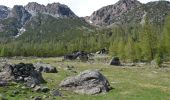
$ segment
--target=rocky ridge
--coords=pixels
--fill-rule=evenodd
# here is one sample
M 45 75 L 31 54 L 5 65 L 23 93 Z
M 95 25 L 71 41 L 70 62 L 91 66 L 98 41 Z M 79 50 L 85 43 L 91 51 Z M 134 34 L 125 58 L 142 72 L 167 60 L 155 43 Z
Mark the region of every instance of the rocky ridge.
M 94 25 L 101 26 L 108 26 L 118 24 L 126 24 L 133 23 L 137 24 L 138 23 L 142 23 L 142 22 L 146 16 L 148 18 L 150 22 L 157 23 L 163 23 L 166 17 L 166 15 L 168 15 L 170 8 L 170 2 L 168 1 L 157 1 L 151 2 L 144 4 L 143 4 L 136 0 L 119 0 L 116 4 L 110 5 L 103 7 L 100 9 L 94 12 L 91 16 L 85 17 L 86 21 Z
M 39 4 L 35 2 L 30 2 L 32 3 L 28 3 L 25 7 L 26 10 L 33 14 L 37 13 L 41 13 L 51 15 L 54 17 L 70 17 L 74 18 L 78 17 L 74 14 L 73 10 L 72 12 L 71 10 L 68 6 L 63 4 L 57 3 L 48 4 L 47 6 Z

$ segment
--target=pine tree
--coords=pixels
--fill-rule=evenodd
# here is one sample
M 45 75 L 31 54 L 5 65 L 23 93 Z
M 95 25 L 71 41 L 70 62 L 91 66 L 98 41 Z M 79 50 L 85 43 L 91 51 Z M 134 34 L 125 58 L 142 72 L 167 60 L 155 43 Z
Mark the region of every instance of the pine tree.
M 142 49 L 142 53 L 143 53 L 145 59 L 148 60 L 153 60 L 157 52 L 158 44 L 157 44 L 158 42 L 156 32 L 155 32 L 153 27 L 147 19 L 146 17 L 145 23 L 142 28 L 143 29 L 141 33 L 140 31 L 140 41 Z
M 162 37 L 159 49 L 160 53 L 163 58 L 165 58 L 169 56 L 170 56 L 170 16 L 168 16 L 163 30 L 163 37 Z

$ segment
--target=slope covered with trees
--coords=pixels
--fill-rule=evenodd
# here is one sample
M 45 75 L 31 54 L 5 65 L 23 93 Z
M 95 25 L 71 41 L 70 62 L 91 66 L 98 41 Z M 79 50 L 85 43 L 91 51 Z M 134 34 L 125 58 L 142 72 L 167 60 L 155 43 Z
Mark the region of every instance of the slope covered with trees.
M 89 52 L 95 52 L 103 48 L 107 48 L 109 50 L 109 54 L 113 56 L 117 56 L 124 60 L 124 61 L 128 60 L 133 61 L 150 61 L 156 59 L 168 60 L 170 56 L 170 17 L 167 18 L 164 24 L 155 24 L 150 21 L 150 16 L 143 16 L 143 23 L 129 23 L 121 25 L 115 25 L 111 27 L 107 28 L 100 28 L 89 25 L 84 19 L 76 17 L 59 17 L 57 18 L 48 14 L 41 13 L 37 13 L 37 14 L 33 16 L 22 26 L 17 26 L 16 22 L 21 22 L 14 18 L 8 18 L 0 21 L 8 24 L 4 24 L 9 26 L 16 31 L 19 30 L 14 27 L 10 26 L 13 25 L 19 27 L 24 27 L 25 29 L 24 33 L 19 35 L 17 38 L 13 36 L 6 40 L 1 39 L 0 46 L 0 56 L 39 56 L 43 57 L 52 56 L 59 56 L 64 55 L 70 53 L 74 51 L 81 51 L 81 50 Z M 11 35 L 1 32 L 0 31 L 0 35 L 7 35 Z M 26 17 L 21 16 L 25 19 Z M 23 7 L 20 8 L 25 9 Z M 20 11 L 26 11 L 22 10 Z M 11 32 L 6 32 L 9 33 Z

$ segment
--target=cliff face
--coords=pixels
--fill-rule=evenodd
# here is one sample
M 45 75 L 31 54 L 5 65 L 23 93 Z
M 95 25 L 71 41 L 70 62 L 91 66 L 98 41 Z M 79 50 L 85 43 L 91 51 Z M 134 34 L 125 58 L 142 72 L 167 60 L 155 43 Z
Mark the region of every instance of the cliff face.
M 4 6 L 0 6 L 0 42 L 2 42 L 8 40 L 13 40 L 32 41 L 47 41 L 52 39 L 55 40 L 59 40 L 63 41 L 68 39 L 69 40 L 73 38 L 77 38 L 77 37 L 81 36 L 85 29 L 91 29 L 91 27 L 84 19 L 77 17 L 69 7 L 63 4 L 58 3 L 54 3 L 46 5 L 42 5 L 35 2 L 30 2 L 32 3 L 29 3 L 25 6 L 21 6 L 17 5 L 10 9 L 9 8 Z
M 74 11 L 70 11 L 72 10 L 67 6 L 59 3 L 54 3 L 46 5 L 48 6 L 41 5 L 37 3 L 33 2 L 30 3 L 25 6 L 25 9 L 34 14 L 36 13 L 40 13 L 47 14 L 51 15 L 55 17 L 73 17 L 71 18 L 78 17 L 72 12 Z
M 1 5 L 0 8 L 0 19 L 8 18 L 7 17 L 8 15 L 10 10 L 9 9 L 8 7 L 4 6 Z
M 104 7 L 96 11 L 90 16 L 85 18 L 87 21 L 95 25 L 102 26 L 108 26 L 113 24 L 117 24 L 134 23 L 142 23 L 144 17 L 148 17 L 151 22 L 158 23 L 164 21 L 165 17 L 166 14 L 167 16 L 169 9 L 170 11 L 170 3 L 167 1 L 162 1 L 150 2 L 146 4 L 143 4 L 136 0 L 120 0 L 115 4 Z

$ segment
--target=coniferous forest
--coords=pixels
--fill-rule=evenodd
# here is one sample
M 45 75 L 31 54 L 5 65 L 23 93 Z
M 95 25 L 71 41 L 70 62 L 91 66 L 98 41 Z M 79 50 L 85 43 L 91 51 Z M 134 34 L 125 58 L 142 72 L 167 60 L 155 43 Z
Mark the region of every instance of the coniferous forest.
M 146 18 L 145 20 L 145 24 L 141 25 L 126 25 L 116 26 L 109 28 L 96 29 L 91 31 L 87 30 L 70 30 L 74 32 L 70 32 L 72 33 L 76 33 L 72 35 L 67 35 L 68 39 L 62 39 L 58 40 L 53 38 L 53 36 L 49 36 L 51 34 L 48 34 L 49 38 L 39 37 L 35 37 L 29 40 L 29 38 L 25 39 L 24 40 L 22 36 L 16 41 L 12 41 L 12 40 L 5 42 L 7 43 L 1 42 L 0 49 L 0 54 L 2 57 L 21 56 L 34 56 L 43 57 L 62 56 L 62 55 L 70 53 L 74 51 L 80 51 L 93 52 L 93 53 L 103 48 L 107 48 L 109 50 L 109 54 L 113 56 L 117 56 L 121 58 L 121 59 L 135 61 L 150 61 L 154 59 L 159 59 L 164 60 L 169 59 L 170 55 L 170 17 L 168 17 L 165 22 L 165 24 L 160 24 L 158 25 L 150 23 Z M 75 36 L 78 34 L 83 34 L 79 36 Z M 65 32 L 65 34 L 69 34 L 69 32 Z M 30 32 L 35 33 L 33 29 L 32 31 Z M 88 31 L 89 32 L 84 32 L 84 31 Z M 40 41 L 36 41 L 34 40 L 39 40 Z

